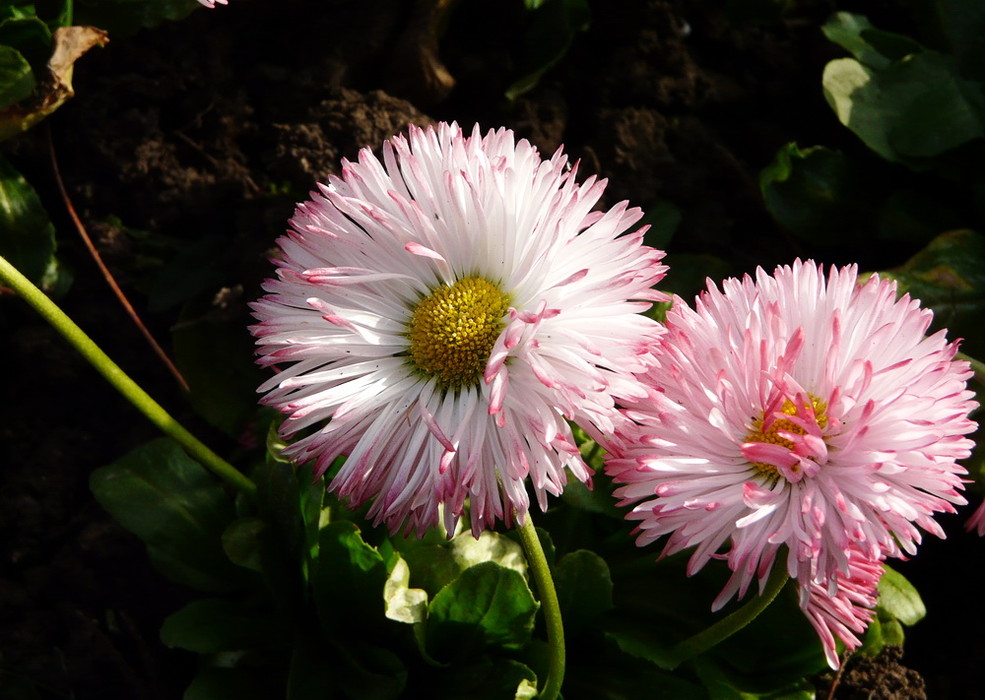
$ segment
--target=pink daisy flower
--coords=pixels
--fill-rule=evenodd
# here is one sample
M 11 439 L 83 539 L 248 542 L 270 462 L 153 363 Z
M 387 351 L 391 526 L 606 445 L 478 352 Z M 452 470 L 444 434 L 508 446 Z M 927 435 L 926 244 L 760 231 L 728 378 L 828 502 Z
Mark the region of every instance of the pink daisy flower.
M 855 651 L 862 643 L 857 635 L 863 635 L 873 617 L 878 595 L 878 584 L 883 574 L 882 557 L 872 560 L 863 555 L 857 546 L 850 545 L 848 551 L 848 572 L 839 571 L 828 581 L 818 579 L 799 583 L 800 606 L 820 638 L 826 659 L 831 668 L 837 669 L 840 664 L 837 650 L 836 637 L 843 643 L 848 651 Z
M 208 8 L 212 9 L 218 4 L 223 5 L 227 5 L 229 0 L 198 0 L 199 3 Z
M 654 348 L 655 365 L 640 377 L 653 389 L 646 401 L 627 401 L 627 415 L 637 422 L 615 439 L 607 469 L 621 486 L 615 491 L 624 504 L 636 504 L 627 517 L 639 521 L 638 544 L 645 545 L 666 535 L 665 554 L 693 548 L 688 570 L 691 575 L 713 557 L 726 559 L 733 575 L 714 603 L 715 610 L 758 578 L 762 586 L 783 546 L 788 573 L 811 591 L 808 610 L 819 610 L 815 584 L 838 600 L 834 587 L 854 578 L 858 562 L 914 553 L 923 531 L 945 535 L 932 516 L 966 502 L 959 492 L 966 472 L 956 461 L 969 455 L 973 443 L 964 436 L 976 427 L 967 414 L 976 406 L 966 385 L 971 373 L 967 363 L 953 360 L 956 349 L 941 332 L 925 337 L 932 314 L 906 295 L 897 300 L 895 282 L 874 277 L 859 285 L 855 266 L 830 269 L 826 279 L 818 265 L 798 261 L 791 267 L 779 267 L 772 277 L 759 268 L 755 278 L 729 279 L 718 290 L 711 282 L 692 310 L 679 298 L 667 315 L 667 333 Z M 840 618 L 846 629 L 856 629 L 861 618 L 854 614 Z M 832 601 L 823 601 L 825 611 L 841 609 Z
M 323 474 L 339 455 L 348 458 L 328 487 L 355 506 L 374 498 L 368 515 L 396 531 L 405 525 L 419 534 L 440 520 L 451 533 L 469 500 L 472 531 L 477 534 L 501 519 L 523 518 L 528 508 L 527 477 L 543 510 L 547 494 L 559 495 L 569 474 L 584 482 L 591 476 L 575 445 L 566 419 L 608 433 L 620 417 L 611 394 L 644 395 L 630 372 L 643 370 L 662 327 L 638 313 L 666 296 L 650 288 L 664 276 L 663 252 L 641 245 L 645 227 L 623 236 L 642 214 L 622 203 L 607 211 L 592 211 L 606 184 L 591 177 L 580 186 L 561 151 L 544 161 L 533 146 L 504 129 L 465 136 L 454 123 L 423 131 L 415 128 L 384 143 L 382 162 L 366 148 L 297 209 L 288 234 L 280 239 L 277 278 L 264 283 L 267 295 L 254 304 L 259 363 L 283 369 L 260 387 L 265 402 L 287 414 L 282 435 L 306 434 L 287 449 L 287 455 Z

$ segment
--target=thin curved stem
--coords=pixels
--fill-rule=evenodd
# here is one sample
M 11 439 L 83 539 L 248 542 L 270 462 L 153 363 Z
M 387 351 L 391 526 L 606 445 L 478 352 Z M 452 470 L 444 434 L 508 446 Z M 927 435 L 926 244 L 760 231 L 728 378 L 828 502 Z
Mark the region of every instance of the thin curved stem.
M 772 603 L 790 578 L 782 561 L 774 565 L 765 589 L 761 595 L 755 596 L 740 608 L 697 634 L 679 643 L 672 649 L 671 654 L 674 660 L 673 667 L 691 659 L 712 648 L 745 627 Z
M 188 454 L 229 484 L 252 496 L 257 488 L 252 481 L 197 439 L 175 420 L 118 366 L 53 302 L 4 258 L 0 255 L 0 279 L 12 288 L 58 331 L 104 378 L 164 433 L 181 444 Z
M 555 700 L 560 692 L 565 672 L 565 642 L 562 618 L 556 591 L 548 563 L 532 520 L 528 511 L 523 524 L 518 526 L 517 530 L 528 561 L 528 565 L 536 586 L 545 620 L 548 642 L 548 674 L 537 697 L 541 700 Z

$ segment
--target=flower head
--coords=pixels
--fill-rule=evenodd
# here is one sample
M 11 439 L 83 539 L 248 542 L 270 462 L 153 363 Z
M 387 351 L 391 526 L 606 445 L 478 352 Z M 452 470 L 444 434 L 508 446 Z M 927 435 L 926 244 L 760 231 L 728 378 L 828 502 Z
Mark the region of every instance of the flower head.
M 914 552 L 923 531 L 944 536 L 933 515 L 965 502 L 959 492 L 965 470 L 956 462 L 970 453 L 972 393 L 966 389 L 969 364 L 952 360 L 957 349 L 940 332 L 926 336 L 932 313 L 905 295 L 897 300 L 895 282 L 874 277 L 859 285 L 856 267 L 832 268 L 825 279 L 821 267 L 798 261 L 792 266 L 724 282 L 721 291 L 711 284 L 691 309 L 678 298 L 667 315 L 667 333 L 655 346 L 655 364 L 641 376 L 652 392 L 645 401 L 629 402 L 628 415 L 637 422 L 615 439 L 607 469 L 621 485 L 615 493 L 627 504 L 636 504 L 627 517 L 639 521 L 638 543 L 644 545 L 666 535 L 666 554 L 694 547 L 688 570 L 692 574 L 713 557 L 725 558 L 734 574 L 713 605 L 717 608 L 758 579 L 762 585 L 782 548 L 786 546 L 786 568 L 802 587 L 817 585 L 833 594 L 838 581 L 852 580 L 855 564 Z M 849 630 L 859 617 L 842 619 Z
M 542 509 L 548 493 L 558 495 L 567 481 L 566 470 L 582 482 L 590 479 L 566 419 L 596 430 L 611 431 L 619 418 L 612 393 L 644 394 L 629 372 L 642 371 L 662 327 L 638 313 L 665 296 L 650 288 L 664 276 L 663 253 L 641 244 L 644 228 L 622 236 L 642 215 L 622 202 L 606 212 L 592 211 L 606 184 L 592 177 L 580 185 L 560 150 L 549 160 L 507 130 L 463 134 L 454 123 L 425 131 L 415 128 L 384 143 L 382 162 L 366 148 L 296 211 L 290 232 L 280 239 L 277 278 L 264 284 L 267 295 L 254 304 L 260 364 L 283 369 L 260 387 L 265 401 L 288 415 L 281 429 L 286 436 L 320 425 L 288 448 L 288 455 L 324 474 L 339 455 L 348 457 L 329 487 L 356 506 L 376 497 L 368 514 L 394 531 L 404 525 L 419 532 L 438 522 L 440 506 L 450 532 L 469 498 L 472 529 L 476 534 L 501 519 L 523 518 L 528 508 L 527 476 Z
M 846 572 L 839 571 L 829 580 L 810 580 L 799 583 L 800 606 L 820 638 L 827 662 L 834 670 L 839 667 L 836 638 L 842 641 L 850 652 L 862 644 L 858 636 L 864 633 L 873 616 L 878 595 L 877 588 L 883 573 L 882 558 L 870 559 L 861 553 L 858 547 L 850 545 L 847 551 L 848 567 Z
M 223 5 L 227 5 L 229 0 L 198 0 L 199 3 L 208 8 L 212 9 L 218 4 Z

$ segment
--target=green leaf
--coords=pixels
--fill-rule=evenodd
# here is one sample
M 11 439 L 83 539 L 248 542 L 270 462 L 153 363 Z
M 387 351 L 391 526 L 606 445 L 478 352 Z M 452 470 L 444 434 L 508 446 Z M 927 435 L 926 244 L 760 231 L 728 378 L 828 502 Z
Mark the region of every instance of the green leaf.
M 591 16 L 588 0 L 542 0 L 528 3 L 530 21 L 523 33 L 521 52 L 517 59 L 519 77 L 507 89 L 505 95 L 511 101 L 533 88 L 547 71 L 559 63 L 569 49 L 578 33 L 587 29 Z
M 164 20 L 182 20 L 202 6 L 193 0 L 86 0 L 75 4 L 75 24 L 92 25 L 105 29 L 114 37 L 123 37 L 132 35 L 142 28 L 153 28 L 159 26 Z
M 527 564 L 521 545 L 509 537 L 486 529 L 477 539 L 468 531 L 460 533 L 451 542 L 443 541 L 427 545 L 405 548 L 401 551 L 411 570 L 410 581 L 414 587 L 423 589 L 433 596 L 467 569 L 479 563 L 491 561 L 526 576 Z
M 428 647 L 436 659 L 460 659 L 488 648 L 519 649 L 529 641 L 538 605 L 523 577 L 515 571 L 491 562 L 485 562 L 467 569 L 454 581 L 441 590 L 431 602 L 427 624 Z
M 112 464 L 97 469 L 90 477 L 90 487 L 97 500 L 120 524 L 145 542 L 151 560 L 160 571 L 174 581 L 206 591 L 226 591 L 240 584 L 242 573 L 224 555 L 220 537 L 234 516 L 233 501 L 211 474 L 188 456 L 176 442 L 163 438 L 143 445 Z
M 773 162 L 760 173 L 759 182 L 766 206 L 777 222 L 799 239 L 814 243 L 819 240 L 829 243 L 856 244 L 860 232 L 870 230 L 874 216 L 872 209 L 873 197 L 864 180 L 852 167 L 852 163 L 842 153 L 821 147 L 801 149 L 794 143 L 789 143 L 778 151 Z
M 192 602 L 166 619 L 160 633 L 161 642 L 170 648 L 179 648 L 202 654 L 276 647 L 289 635 L 283 621 L 266 612 L 257 610 L 240 603 L 224 599 L 205 599 Z
M 709 278 L 716 281 L 729 276 L 732 269 L 730 264 L 721 258 L 707 254 L 671 253 L 664 261 L 674 271 L 673 275 L 667 277 L 661 284 L 661 289 L 666 292 L 678 295 L 688 301 L 705 288 Z
M 450 667 L 448 671 L 440 675 L 436 682 L 432 696 L 444 700 L 522 700 L 535 697 L 529 693 L 532 683 L 536 689 L 536 675 L 529 667 L 512 659 L 492 658 L 487 655 L 483 655 L 475 661 Z
M 268 700 L 276 695 L 277 689 L 272 682 L 271 674 L 265 669 L 244 667 L 210 667 L 200 671 L 185 690 L 181 700 Z
M 604 560 L 593 552 L 586 550 L 578 550 L 563 556 L 556 567 L 555 580 L 559 602 L 566 630 L 575 633 L 593 623 L 599 615 L 613 608 L 613 585 L 608 566 Z
M 0 45 L 0 109 L 4 108 L 22 101 L 31 95 L 35 87 L 36 83 L 30 64 L 19 51 L 9 46 Z
M 963 337 L 970 354 L 981 354 L 985 346 L 985 329 L 980 321 L 985 310 L 985 236 L 974 231 L 958 230 L 942 234 L 900 267 L 886 272 L 880 272 L 880 276 L 893 278 L 897 281 L 900 293 L 906 292 L 934 311 L 933 329 L 947 327 L 950 338 Z
M 926 608 L 919 594 L 913 585 L 901 574 L 887 565 L 884 565 L 884 573 L 878 584 L 879 597 L 878 602 L 878 608 L 887 613 L 904 624 L 909 626 L 915 624 L 926 616 Z
M 802 679 L 773 688 L 751 690 L 742 683 L 742 679 L 738 679 L 729 674 L 720 665 L 705 657 L 699 657 L 694 663 L 698 677 L 707 689 L 710 700 L 815 700 L 816 689 L 808 679 Z
M 980 81 L 985 80 L 985 63 L 982 59 L 985 54 L 985 4 L 978 0 L 938 0 L 934 5 L 938 13 L 952 52 L 964 76 Z
M 908 57 L 881 70 L 870 68 L 853 59 L 838 59 L 827 64 L 822 79 L 825 97 L 840 121 L 883 158 L 896 162 L 909 162 L 936 156 L 985 135 L 982 124 L 984 98 L 980 85 L 965 80 L 958 75 L 952 63 L 937 52 L 925 51 Z
M 263 571 L 263 562 L 262 551 L 265 545 L 265 539 L 269 537 L 269 527 L 265 521 L 257 517 L 245 517 L 233 521 L 222 535 L 222 546 L 227 556 L 233 563 L 253 571 L 259 572 Z
M 315 598 L 323 628 L 329 634 L 341 632 L 339 625 L 358 624 L 364 628 L 383 618 L 385 610 L 383 592 L 388 575 L 383 558 L 377 549 L 365 542 L 357 525 L 350 521 L 340 521 L 326 524 L 320 531 L 318 555 L 313 580 Z
M 55 261 L 54 254 L 56 247 L 54 228 L 34 189 L 10 163 L 0 156 L 0 254 L 33 282 L 40 284 Z
M 905 36 L 879 30 L 872 26 L 866 17 L 846 12 L 837 12 L 822 27 L 822 31 L 829 40 L 848 50 L 861 62 L 873 68 L 880 69 L 888 67 L 892 62 L 910 54 L 922 51 L 923 47 L 917 42 Z
M 404 558 L 398 558 L 384 586 L 385 615 L 389 619 L 403 623 L 412 624 L 422 623 L 427 617 L 428 593 L 422 589 L 409 587 L 410 570 Z
M 34 76 L 43 76 L 53 49 L 51 29 L 39 18 L 12 18 L 0 21 L 0 44 L 16 49 L 29 64 Z
M 188 399 L 199 414 L 230 437 L 237 437 L 242 434 L 245 424 L 256 413 L 256 388 L 263 379 L 252 359 L 253 342 L 247 329 L 248 321 L 245 315 L 224 313 L 221 307 L 211 307 L 205 311 L 190 304 L 183 312 L 172 333 L 175 360 L 190 388 Z
M 644 625 L 618 620 L 606 621 L 605 630 L 605 637 L 615 643 L 621 651 L 633 657 L 645 660 L 664 670 L 671 670 L 676 666 L 677 662 L 676 658 L 671 652 L 673 644 L 667 641 L 662 640 Z

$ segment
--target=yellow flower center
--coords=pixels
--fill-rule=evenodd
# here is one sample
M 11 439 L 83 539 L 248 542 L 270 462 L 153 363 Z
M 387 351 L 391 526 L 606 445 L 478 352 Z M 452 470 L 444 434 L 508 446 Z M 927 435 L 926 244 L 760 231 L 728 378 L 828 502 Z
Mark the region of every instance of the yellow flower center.
M 414 307 L 406 334 L 410 341 L 409 359 L 415 370 L 428 377 L 435 377 L 442 389 L 457 389 L 470 384 L 477 384 L 483 373 L 496 340 L 505 326 L 504 319 L 510 304 L 510 297 L 488 280 L 477 277 L 467 277 L 457 281 L 452 285 L 444 285 L 434 290 Z
M 782 432 L 803 435 L 807 432 L 804 428 L 791 421 L 782 418 L 773 420 L 768 429 L 763 429 L 766 422 L 764 415 L 752 420 L 750 431 L 746 436 L 745 442 L 759 442 L 777 445 L 791 449 L 795 447 L 794 443 L 778 434 Z M 810 405 L 817 425 L 823 430 L 828 425 L 828 418 L 826 414 L 827 403 L 809 393 Z M 780 477 L 777 468 L 772 464 L 757 462 L 751 464 L 752 469 L 759 475 L 774 481 Z M 798 407 L 787 398 L 780 409 L 780 413 L 791 416 L 798 415 Z M 807 411 L 808 407 L 805 403 L 800 410 Z

